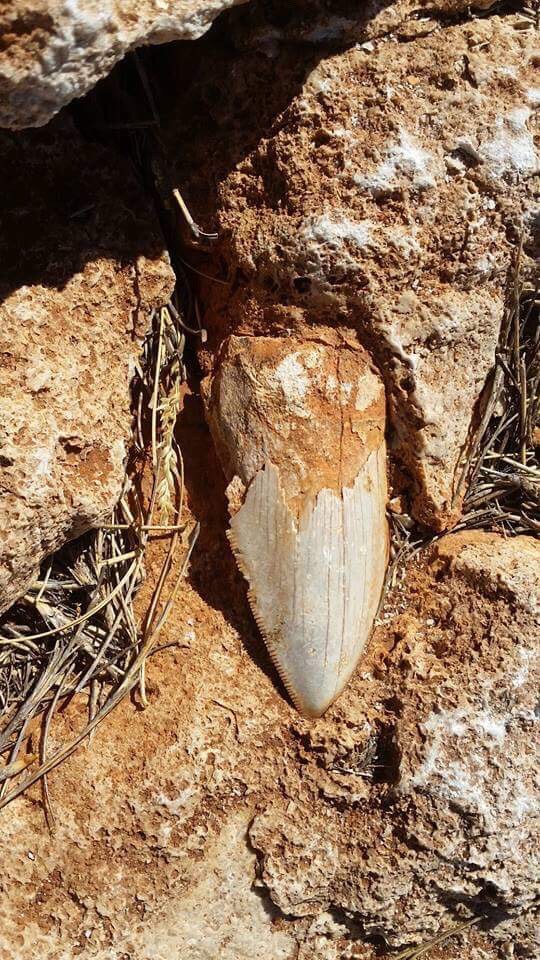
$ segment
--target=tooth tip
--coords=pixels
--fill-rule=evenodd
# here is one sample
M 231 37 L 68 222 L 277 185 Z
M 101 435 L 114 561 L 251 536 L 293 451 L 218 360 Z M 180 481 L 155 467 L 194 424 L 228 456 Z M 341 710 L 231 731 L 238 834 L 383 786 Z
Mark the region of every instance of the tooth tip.
M 256 622 L 265 642 L 268 652 L 293 705 L 302 716 L 312 719 L 318 719 L 326 712 L 342 691 L 342 685 L 337 689 L 331 697 L 322 695 L 322 690 L 331 677 L 322 675 L 320 679 L 321 687 L 321 696 L 317 697 L 312 690 L 303 687 L 299 682 L 292 679 L 284 662 L 278 648 L 289 650 L 294 649 L 294 641 L 282 642 L 278 645 L 267 635 L 260 617 L 255 615 Z M 255 607 L 256 599 L 249 590 L 250 606 Z
M 296 707 L 301 714 L 303 716 L 308 719 L 320 719 L 332 704 L 334 701 L 328 701 L 321 704 L 312 704 L 304 703 L 300 700 L 297 700 Z

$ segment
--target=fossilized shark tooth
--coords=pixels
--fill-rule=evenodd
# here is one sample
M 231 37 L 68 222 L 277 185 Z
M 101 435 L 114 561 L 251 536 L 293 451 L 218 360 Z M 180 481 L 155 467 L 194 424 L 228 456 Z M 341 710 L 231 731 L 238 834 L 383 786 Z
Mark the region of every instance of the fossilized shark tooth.
M 320 716 L 339 694 L 354 670 L 371 629 L 378 604 L 386 567 L 386 539 L 385 518 L 378 493 L 381 476 L 385 476 L 385 454 L 382 446 L 370 454 L 353 487 L 343 489 L 341 495 L 327 489 L 321 490 L 314 503 L 307 504 L 297 523 L 285 501 L 277 467 L 269 462 L 257 473 L 248 490 L 243 506 L 232 518 L 230 540 L 240 568 L 250 585 L 249 596 L 252 609 L 271 656 L 294 703 L 301 712 L 311 716 Z
M 319 717 L 341 692 L 353 671 L 369 637 L 378 605 L 387 564 L 388 538 L 385 509 L 387 495 L 384 432 L 384 389 L 363 351 L 342 344 L 263 337 L 230 337 L 221 349 L 206 405 L 212 434 L 230 483 L 231 530 L 228 535 L 238 564 L 249 584 L 249 602 L 273 661 L 296 707 L 305 715 Z

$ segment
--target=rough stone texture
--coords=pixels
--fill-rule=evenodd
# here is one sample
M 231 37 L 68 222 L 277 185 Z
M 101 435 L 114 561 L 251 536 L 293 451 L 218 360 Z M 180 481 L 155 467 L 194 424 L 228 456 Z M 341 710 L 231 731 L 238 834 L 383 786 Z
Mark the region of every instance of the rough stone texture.
M 165 43 L 177 39 L 194 39 L 200 36 L 223 11 L 247 0 L 147 0 L 135 3 L 129 0 L 0 0 L 0 126 L 18 128 L 43 124 L 74 98 L 82 95 L 110 71 L 125 54 L 140 45 Z M 389 30 L 402 29 L 407 38 L 425 30 L 424 16 L 450 17 L 461 14 L 469 8 L 487 8 L 492 0 L 479 0 L 471 5 L 464 0 L 408 0 L 369 0 L 359 12 L 357 0 L 343 0 L 330 4 L 325 0 L 279 0 L 268 12 L 267 4 L 252 2 L 248 17 L 242 15 L 238 28 L 239 40 L 245 33 L 251 43 L 254 38 L 264 46 L 294 39 L 309 43 L 332 42 L 348 43 L 388 34 Z
M 0 305 L 0 492 L 0 611 L 24 591 L 45 555 L 107 518 L 120 493 L 131 424 L 129 383 L 141 344 L 136 335 L 146 329 L 151 309 L 167 301 L 174 278 L 144 197 L 128 168 L 105 150 L 84 143 L 68 121 L 58 121 L 43 132 L 16 135 L 4 133 L 0 138 L 0 165 L 3 183 L 10 186 L 2 193 L 2 218 Z
M 164 43 L 178 38 L 191 39 L 200 36 L 223 10 L 242 0 L 145 0 L 141 3 L 130 0 L 0 0 L 0 126 L 16 128 L 42 125 L 74 98 L 82 95 L 110 71 L 125 54 L 142 44 Z
M 258 44 L 263 48 L 270 49 L 278 43 L 298 42 L 316 45 L 327 43 L 344 45 L 360 42 L 368 42 L 393 32 L 402 39 L 410 40 L 431 30 L 434 22 L 448 22 L 468 15 L 471 10 L 485 10 L 493 6 L 493 0 L 473 0 L 472 4 L 464 0 L 366 0 L 361 5 L 355 0 L 286 0 L 274 0 L 271 4 L 255 0 L 238 17 L 237 39 L 247 45 Z
M 416 942 L 496 905 L 488 923 L 431 951 L 435 960 L 494 960 L 535 955 L 532 917 L 524 911 L 534 896 L 534 812 L 528 809 L 533 774 L 532 710 L 536 683 L 533 647 L 537 633 L 530 598 L 538 589 L 539 547 L 523 537 L 509 544 L 495 536 L 459 535 L 442 541 L 431 556 L 408 566 L 404 585 L 389 597 L 367 659 L 340 700 L 321 721 L 305 722 L 289 707 L 261 650 L 224 535 L 226 510 L 224 488 L 198 403 L 188 395 L 180 421 L 190 509 L 203 524 L 190 575 L 162 639 L 179 643 L 149 661 L 147 683 L 150 706 L 142 712 L 126 701 L 98 731 L 94 741 L 48 778 L 57 827 L 52 837 L 45 828 L 37 788 L 1 812 L 0 960 L 69 960 L 78 954 L 103 960 L 217 960 L 372 960 L 381 953 L 370 946 L 365 933 L 380 933 L 393 943 Z M 54 721 L 51 749 L 86 718 L 85 703 L 78 702 Z M 148 601 L 166 546 L 154 544 L 141 603 Z M 423 783 L 427 762 L 433 765 L 433 778 Z
M 257 337 L 230 337 L 223 345 L 217 358 L 208 397 L 208 419 L 219 456 L 229 481 L 238 476 L 246 488 L 268 459 L 278 468 L 286 500 L 296 515 L 324 489 L 341 492 L 344 487 L 352 487 L 370 454 L 384 442 L 385 410 L 384 388 L 365 351 L 330 331 L 319 331 L 317 339 Z
M 345 714 L 348 743 L 332 722 L 305 733 L 305 780 L 316 779 L 324 795 L 316 821 L 304 789 L 289 792 L 290 802 L 277 801 L 256 818 L 249 833 L 262 858 L 262 877 L 275 903 L 289 916 L 313 915 L 316 907 L 359 917 L 364 930 L 396 946 L 422 935 L 434 934 L 445 914 L 462 906 L 483 911 L 495 919 L 516 916 L 518 955 L 536 956 L 534 905 L 538 892 L 539 861 L 537 848 L 539 800 L 536 770 L 538 748 L 537 688 L 540 668 L 538 642 L 540 583 L 540 553 L 538 544 L 520 537 L 508 543 L 492 535 L 466 534 L 443 540 L 435 550 L 428 579 L 404 588 L 410 603 L 386 624 L 395 637 L 395 648 L 388 654 L 389 687 L 379 709 L 379 724 L 387 709 L 394 714 L 384 745 L 369 774 L 369 744 L 373 729 L 370 708 L 364 700 L 356 721 L 351 713 Z M 388 784 L 380 794 L 368 781 L 371 776 Z M 342 815 L 325 816 L 327 805 L 338 805 Z
M 224 51 L 220 37 L 209 48 L 183 99 L 174 105 L 168 122 L 172 155 L 180 156 L 178 178 L 189 183 L 188 195 L 196 214 L 210 224 L 215 210 L 223 239 L 221 252 L 232 286 L 208 285 L 206 324 L 215 343 L 225 334 L 294 331 L 301 324 L 350 324 L 377 360 L 388 389 L 393 457 L 407 478 L 414 516 L 438 529 L 453 525 L 461 509 L 456 489 L 480 395 L 492 365 L 503 308 L 505 276 L 523 214 L 526 225 L 534 220 L 533 174 L 538 167 L 533 114 L 539 100 L 534 77 L 534 33 L 519 14 L 445 24 L 428 16 L 420 35 L 406 41 L 398 32 L 342 53 L 288 45 L 250 48 L 242 34 L 242 49 Z M 185 121 L 188 97 L 196 114 L 196 131 Z

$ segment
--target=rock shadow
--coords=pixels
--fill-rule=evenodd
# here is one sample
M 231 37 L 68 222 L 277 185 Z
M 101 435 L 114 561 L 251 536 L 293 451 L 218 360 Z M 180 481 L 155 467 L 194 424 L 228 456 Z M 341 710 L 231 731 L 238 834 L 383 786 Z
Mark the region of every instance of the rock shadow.
M 24 286 L 39 285 L 60 290 L 89 262 L 109 258 L 123 266 L 135 263 L 140 256 L 154 260 L 162 256 L 165 246 L 151 207 L 128 161 L 105 145 L 87 142 L 81 137 L 68 113 L 64 112 L 42 128 L 17 132 L 0 130 L 0 174 L 3 186 L 0 202 L 0 303 L 12 292 Z
M 0 300 L 18 287 L 36 284 L 61 289 L 88 261 L 107 256 L 126 264 L 141 255 L 155 259 L 165 247 L 148 218 L 150 201 L 133 169 L 133 138 L 155 137 L 169 164 L 170 183 L 185 187 L 196 216 L 211 226 L 221 182 L 270 132 L 321 58 L 350 45 L 347 23 L 358 40 L 364 25 L 390 4 L 390 0 L 373 0 L 360 8 L 356 0 L 300 0 L 294 6 L 284 0 L 259 0 L 225 11 L 201 39 L 178 41 L 139 49 L 136 60 L 131 53 L 103 81 L 42 128 L 19 131 L 0 130 L 0 171 L 4 188 L 0 200 Z M 270 198 L 272 183 L 264 184 Z M 330 19 L 330 28 L 318 27 Z M 264 40 L 275 36 L 274 46 Z

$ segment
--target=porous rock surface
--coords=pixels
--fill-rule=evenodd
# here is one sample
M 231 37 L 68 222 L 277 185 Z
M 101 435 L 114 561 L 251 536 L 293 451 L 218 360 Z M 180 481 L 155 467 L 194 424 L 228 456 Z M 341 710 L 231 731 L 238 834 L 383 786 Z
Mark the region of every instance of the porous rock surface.
M 131 431 L 130 382 L 140 349 L 140 334 L 146 330 L 152 309 L 166 302 L 173 286 L 173 275 L 145 198 L 126 165 L 104 149 L 84 143 L 68 120 L 62 118 L 40 133 L 17 134 L 3 133 L 0 137 L 0 167 L 5 185 L 1 202 L 0 353 L 0 611 L 25 591 L 45 556 L 108 517 L 120 493 Z
M 240 0 L 126 0 L 0 0 L 0 126 L 16 128 L 42 125 L 74 98 L 82 95 L 107 74 L 126 53 L 143 44 L 163 43 L 179 38 L 192 39 L 201 35 L 222 11 Z
M 169 122 L 171 155 L 182 156 L 177 169 L 197 215 L 221 227 L 221 255 L 231 284 L 226 290 L 209 283 L 207 326 L 216 339 L 230 332 L 294 331 L 299 325 L 339 323 L 353 326 L 378 363 L 388 391 L 391 453 L 409 490 L 414 517 L 441 530 L 454 524 L 460 513 L 459 481 L 486 380 L 492 368 L 502 316 L 507 270 L 520 233 L 525 227 L 525 261 L 531 249 L 529 229 L 535 218 L 534 174 L 538 167 L 534 120 L 539 95 L 535 79 L 535 34 L 520 14 L 444 22 L 426 12 L 420 34 L 405 38 L 398 30 L 342 52 L 326 46 L 324 32 L 317 47 L 273 43 L 261 36 L 249 44 L 245 30 L 233 51 L 211 44 L 186 95 L 197 114 L 197 135 L 186 119 L 186 100 L 174 105 Z
M 402 39 L 409 40 L 430 30 L 430 24 L 451 22 L 473 11 L 486 10 L 493 6 L 493 0 L 473 0 L 472 4 L 464 0 L 366 0 L 361 5 L 355 0 L 286 0 L 274 0 L 270 3 L 255 0 L 239 15 L 235 35 L 238 41 L 251 45 L 254 40 L 263 47 L 270 48 L 278 43 L 296 42 L 315 45 L 327 43 L 345 45 L 353 43 L 365 42 L 394 33 Z
M 532 602 L 540 586 L 539 546 L 523 537 L 509 543 L 496 535 L 460 534 L 448 538 L 407 568 L 405 580 L 389 597 L 364 664 L 338 702 L 320 721 L 304 721 L 289 707 L 260 653 L 260 641 L 252 632 L 238 580 L 217 530 L 222 527 L 223 493 L 202 425 L 192 417 L 183 425 L 188 485 L 203 470 L 209 479 L 204 494 L 189 499 L 213 542 L 194 554 L 191 577 L 162 639 L 180 643 L 148 662 L 149 708 L 139 713 L 126 701 L 90 744 L 48 778 L 56 824 L 53 836 L 45 831 L 37 788 L 1 812 L 2 898 L 1 960 L 65 960 L 79 954 L 105 960 L 217 960 L 353 960 L 372 960 L 381 953 L 369 943 L 370 934 L 389 945 L 417 943 L 472 916 L 488 916 L 480 926 L 432 951 L 437 960 L 496 960 L 537 955 L 531 906 L 538 893 L 535 866 L 534 707 L 538 680 L 537 619 Z M 84 720 L 84 703 L 56 720 L 51 747 Z M 144 591 L 151 591 L 153 557 Z
M 18 128 L 43 124 L 74 98 L 81 96 L 110 71 L 124 55 L 142 45 L 164 43 L 177 39 L 194 39 L 200 36 L 222 12 L 247 0 L 146 0 L 137 3 L 128 0 L 0 0 L 0 126 Z M 403 28 L 407 37 L 423 30 L 424 15 L 454 17 L 471 8 L 488 8 L 492 0 L 478 0 L 470 5 L 464 0 L 370 0 L 360 8 L 356 0 L 343 0 L 330 4 L 325 0 L 279 0 L 270 7 L 260 2 L 251 3 L 248 17 L 242 15 L 239 25 L 239 39 L 245 32 L 250 40 L 255 37 L 265 44 L 292 40 L 310 43 L 325 41 L 347 43 L 387 34 L 390 30 Z

